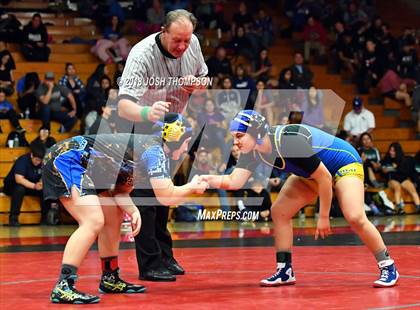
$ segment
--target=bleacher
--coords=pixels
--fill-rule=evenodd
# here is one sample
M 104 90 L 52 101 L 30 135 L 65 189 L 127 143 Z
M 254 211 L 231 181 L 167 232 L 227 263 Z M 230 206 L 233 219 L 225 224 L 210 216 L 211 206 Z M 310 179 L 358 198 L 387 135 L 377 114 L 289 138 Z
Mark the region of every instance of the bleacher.
M 41 79 L 46 72 L 50 71 L 54 72 L 57 80 L 63 75 L 65 62 L 73 62 L 78 74 L 84 83 L 100 62 L 90 51 L 91 46 L 87 44 L 76 44 L 62 43 L 76 37 L 86 40 L 98 39 L 102 36 L 92 21 L 88 19 L 77 17 L 75 12 L 58 14 L 52 13 L 40 13 L 52 39 L 52 43 L 48 45 L 51 49 L 50 59 L 48 63 L 26 62 L 20 53 L 18 45 L 8 44 L 7 48 L 11 51 L 17 67 L 14 73 L 14 79 L 18 80 L 26 73 L 32 71 L 38 72 Z M 410 122 L 410 113 L 404 108 L 402 103 L 386 98 L 384 104 L 376 104 L 370 103 L 379 96 L 374 89 L 370 94 L 362 96 L 366 108 L 375 114 L 377 128 L 372 132 L 375 144 L 383 156 L 390 144 L 395 141 L 399 141 L 407 154 L 414 155 L 420 148 L 420 141 L 416 139 L 414 129 Z M 346 83 L 342 76 L 328 73 L 327 67 L 323 65 L 310 65 L 310 69 L 315 73 L 315 85 L 320 89 L 331 89 L 346 101 L 343 116 L 351 110 L 351 101 L 356 94 L 354 86 Z M 299 36 L 295 36 L 291 39 L 276 38 L 275 45 L 269 49 L 269 57 L 273 64 L 272 71 L 273 78 L 277 79 L 281 69 L 291 64 L 293 60 L 294 47 L 299 40 Z M 1 133 L 0 138 L 0 188 L 3 184 L 3 180 L 16 158 L 28 151 L 27 147 L 10 149 L 5 147 L 7 134 L 12 130 L 8 120 L 0 120 Z M 417 25 L 420 19 L 407 12 L 409 18 L 404 20 L 404 25 L 401 24 L 401 17 L 394 14 L 396 5 L 402 4 L 392 2 L 392 6 L 385 1 L 380 1 L 379 8 L 381 14 L 387 22 L 391 24 L 393 32 L 400 33 L 402 29 L 407 23 Z M 10 10 L 33 8 L 32 12 L 13 12 L 22 23 L 26 24 L 31 18 L 33 13 L 48 8 L 48 1 L 13 1 L 5 8 Z M 35 197 L 25 197 L 19 221 L 23 223 L 34 224 L 40 222 L 40 208 Z M 209 56 L 214 50 L 215 44 L 218 40 L 216 30 L 206 30 L 203 34 L 204 40 L 202 48 L 205 55 Z M 37 120 L 19 120 L 26 131 L 27 140 L 31 141 L 36 137 L 41 123 Z M 0 223 L 8 223 L 8 212 L 10 205 L 10 198 L 6 196 L 0 196 Z M 59 123 L 52 122 L 51 135 L 58 141 L 65 139 L 78 133 L 77 132 L 58 134 Z M 286 24 L 285 17 L 278 11 L 267 10 L 273 18 L 274 23 L 280 28 Z M 410 197 L 403 191 L 403 197 L 406 202 L 406 213 L 413 212 L 413 205 Z M 226 18 L 230 18 L 232 12 L 236 9 L 234 1 L 226 3 L 227 11 Z M 129 41 L 134 44 L 139 41 L 140 37 L 136 35 L 128 35 Z M 12 102 L 18 110 L 16 102 L 17 98 L 16 93 L 7 99 Z M 130 29 L 134 26 L 134 21 L 127 21 L 125 28 Z M 244 59 L 238 58 L 234 60 L 235 64 L 244 63 Z M 115 65 L 108 65 L 111 76 L 115 69 Z M 388 196 L 393 197 L 391 191 L 387 189 Z

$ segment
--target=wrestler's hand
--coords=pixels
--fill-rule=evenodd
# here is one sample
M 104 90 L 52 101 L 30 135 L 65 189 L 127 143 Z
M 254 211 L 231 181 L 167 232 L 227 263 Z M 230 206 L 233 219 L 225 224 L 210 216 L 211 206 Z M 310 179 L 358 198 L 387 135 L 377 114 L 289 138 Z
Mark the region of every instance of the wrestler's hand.
M 209 184 L 205 181 L 203 181 L 199 175 L 195 175 L 191 181 L 190 184 L 196 194 L 201 194 L 209 188 Z
M 148 120 L 151 122 L 155 122 L 163 118 L 165 114 L 165 113 L 169 112 L 169 107 L 171 103 L 170 102 L 162 101 L 156 101 L 151 107 L 151 108 L 148 114 Z
M 139 211 L 136 207 L 134 211 L 131 215 L 130 213 L 131 219 L 132 232 L 133 236 L 135 236 L 139 233 L 141 226 L 142 222 L 141 220 L 141 216 Z
M 329 236 L 332 232 L 330 226 L 330 224 L 329 217 L 324 217 L 320 216 L 317 223 L 317 226 L 315 234 L 315 240 L 317 240 L 319 236 L 323 239 Z

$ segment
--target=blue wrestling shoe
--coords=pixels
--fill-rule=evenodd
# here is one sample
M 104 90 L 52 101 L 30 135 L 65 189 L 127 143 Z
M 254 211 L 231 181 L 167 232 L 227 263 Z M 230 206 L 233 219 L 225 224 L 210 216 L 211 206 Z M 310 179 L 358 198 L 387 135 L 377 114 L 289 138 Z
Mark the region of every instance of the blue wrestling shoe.
M 74 276 L 69 278 L 59 281 L 54 288 L 51 294 L 50 299 L 52 303 L 75 304 L 89 304 L 98 303 L 101 299 L 97 296 L 84 293 L 81 292 L 76 289 L 74 283 L 77 278 L 78 277 Z
M 374 282 L 373 286 L 376 287 L 390 287 L 395 286 L 397 282 L 399 277 L 399 274 L 392 259 L 387 259 L 389 260 L 385 260 L 378 263 L 379 268 L 381 272 L 380 274 L 380 278 Z
M 276 273 L 275 273 L 270 277 L 266 279 L 261 280 L 260 282 L 260 286 L 267 287 L 279 286 L 284 285 L 291 285 L 296 283 L 296 280 L 290 263 L 277 263 L 278 268 L 277 269 Z

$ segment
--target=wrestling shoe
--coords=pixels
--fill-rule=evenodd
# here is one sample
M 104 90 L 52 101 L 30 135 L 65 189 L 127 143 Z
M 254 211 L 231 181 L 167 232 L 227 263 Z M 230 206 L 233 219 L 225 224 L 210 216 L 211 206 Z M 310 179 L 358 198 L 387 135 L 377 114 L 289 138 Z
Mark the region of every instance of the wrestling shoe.
M 276 273 L 274 273 L 271 277 L 264 279 L 260 281 L 260 286 L 269 287 L 285 285 L 290 285 L 295 284 L 296 280 L 290 263 L 277 263 L 278 268 L 277 269 Z
M 399 277 L 399 274 L 392 259 L 387 259 L 389 260 L 384 260 L 378 263 L 379 268 L 381 273 L 380 274 L 380 278 L 374 282 L 373 286 L 376 287 L 390 287 L 395 286 L 397 282 Z
M 66 279 L 59 281 L 54 288 L 50 296 L 51 303 L 75 304 L 89 304 L 98 303 L 101 299 L 97 296 L 84 293 L 81 292 L 76 289 L 74 284 L 77 277 L 73 276 Z
M 103 274 L 100 282 L 99 289 L 99 293 L 112 293 L 116 294 L 121 293 L 144 293 L 146 289 L 143 285 L 138 285 L 129 283 L 123 280 L 119 276 L 119 267 L 115 271 L 105 274 Z

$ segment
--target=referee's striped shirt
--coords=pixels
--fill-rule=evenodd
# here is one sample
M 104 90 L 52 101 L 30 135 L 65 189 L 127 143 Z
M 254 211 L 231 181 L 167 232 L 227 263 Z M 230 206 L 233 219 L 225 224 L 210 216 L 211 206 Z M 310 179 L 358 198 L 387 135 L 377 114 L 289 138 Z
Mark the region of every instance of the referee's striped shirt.
M 207 75 L 208 70 L 202 54 L 198 38 L 193 34 L 188 48 L 180 58 L 175 58 L 164 49 L 160 40 L 160 32 L 150 35 L 135 45 L 131 50 L 129 55 L 121 78 L 119 82 L 119 98 L 126 98 L 143 105 L 151 105 L 157 101 L 171 101 L 170 110 L 172 112 L 182 113 L 189 99 L 189 95 L 184 91 L 180 89 L 181 82 L 180 77 L 184 77 L 188 75 L 193 75 L 197 77 L 203 77 Z

